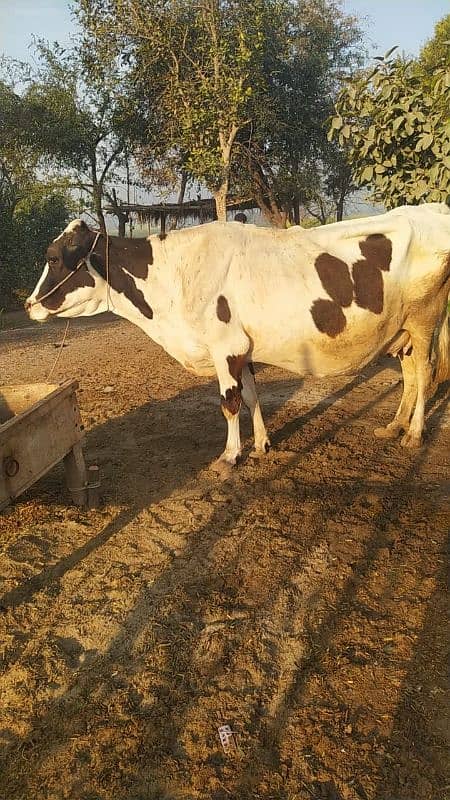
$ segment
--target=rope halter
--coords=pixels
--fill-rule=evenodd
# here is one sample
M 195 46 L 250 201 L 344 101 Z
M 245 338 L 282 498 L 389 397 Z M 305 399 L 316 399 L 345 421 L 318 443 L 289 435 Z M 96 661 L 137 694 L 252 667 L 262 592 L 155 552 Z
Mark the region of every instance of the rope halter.
M 37 305 L 50 296 L 71 278 L 86 262 L 86 261 L 93 252 L 96 245 L 102 233 L 100 230 L 96 235 L 92 245 L 89 251 L 77 264 L 74 270 L 71 270 L 68 275 L 67 275 L 50 290 L 39 298 L 29 303 L 29 307 Z M 106 260 L 108 260 L 108 234 L 106 234 Z

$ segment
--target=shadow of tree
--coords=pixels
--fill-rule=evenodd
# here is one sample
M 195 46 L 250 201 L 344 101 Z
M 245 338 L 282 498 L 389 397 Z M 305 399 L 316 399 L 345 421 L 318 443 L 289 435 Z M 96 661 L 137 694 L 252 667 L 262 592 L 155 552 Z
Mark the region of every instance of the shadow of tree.
M 434 401 L 435 408 L 427 422 L 434 430 L 427 440 L 427 445 L 408 463 L 401 480 L 393 493 L 390 486 L 377 488 L 384 500 L 381 514 L 374 516 L 371 525 L 373 532 L 361 555 L 352 565 L 352 573 L 341 590 L 338 604 L 324 616 L 320 626 L 310 634 L 309 658 L 301 659 L 301 668 L 296 670 L 271 719 L 261 727 L 257 745 L 246 757 L 246 766 L 242 770 L 240 780 L 233 790 L 239 798 L 253 797 L 266 768 L 280 765 L 279 742 L 292 717 L 303 702 L 306 689 L 311 678 L 321 672 L 321 663 L 332 646 L 333 640 L 344 619 L 359 607 L 358 590 L 365 584 L 381 551 L 388 547 L 392 540 L 392 530 L 398 524 L 402 511 L 411 501 L 413 479 L 420 470 L 447 406 L 446 387 L 442 387 Z M 387 778 L 381 780 L 374 800 L 384 800 L 388 797 L 402 798 L 427 797 L 427 793 L 415 795 L 410 794 L 411 786 L 405 779 L 406 791 L 399 790 L 395 759 L 388 761 Z M 301 782 L 308 796 L 330 800 L 342 798 L 333 777 L 320 785 L 316 782 Z M 397 737 L 409 756 L 404 760 L 405 770 L 411 755 L 416 752 L 413 736 L 403 735 L 399 730 L 398 725 L 406 716 L 405 699 L 400 702 L 397 717 Z M 350 505 L 365 486 L 358 485 L 348 491 L 347 499 Z M 424 623 L 425 638 L 429 640 L 428 621 L 431 615 L 437 620 L 431 597 L 428 618 Z M 444 764 L 437 768 L 433 777 L 444 787 Z M 218 792 L 214 800 L 225 800 L 227 794 Z M 423 660 L 419 641 L 416 651 L 419 661 Z M 386 740 L 386 750 L 399 754 Z M 418 714 L 416 731 L 423 725 L 423 721 Z M 280 792 L 280 800 L 290 797 L 289 793 Z M 361 786 L 360 793 L 354 796 L 368 797 Z M 430 763 L 422 762 L 423 770 L 430 769 Z M 316 770 L 320 770 L 320 760 L 316 759 Z M 445 666 L 445 656 L 440 665 Z M 266 795 L 257 792 L 260 798 Z M 406 557 L 402 550 L 401 557 Z
M 422 628 L 407 670 L 389 739 L 385 742 L 386 754 L 373 800 L 384 800 L 388 797 L 394 797 L 398 800 L 410 800 L 415 797 L 434 797 L 437 784 L 445 797 L 450 768 L 449 742 L 450 730 L 450 706 L 448 700 L 448 661 L 450 650 L 450 634 L 448 622 L 448 560 L 444 568 L 439 570 L 436 576 L 437 589 L 430 597 Z M 441 551 L 444 561 L 448 554 L 448 546 Z M 412 761 L 415 767 L 414 772 L 410 771 Z M 449 497 L 448 486 L 444 496 Z

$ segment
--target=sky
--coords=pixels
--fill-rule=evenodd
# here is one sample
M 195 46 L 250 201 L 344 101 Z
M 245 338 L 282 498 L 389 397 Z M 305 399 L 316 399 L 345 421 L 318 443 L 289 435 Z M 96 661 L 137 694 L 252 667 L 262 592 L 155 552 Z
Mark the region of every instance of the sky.
M 374 43 L 370 55 L 384 54 L 391 46 L 398 45 L 401 52 L 411 55 L 417 55 L 425 41 L 432 36 L 436 22 L 450 12 L 450 0 L 343 0 L 343 7 L 348 12 L 367 19 L 365 26 L 369 39 Z M 33 34 L 51 42 L 57 41 L 64 46 L 70 45 L 70 38 L 75 29 L 75 23 L 71 17 L 70 3 L 64 0 L 0 0 L 0 53 L 20 60 L 29 61 L 31 57 L 29 47 Z

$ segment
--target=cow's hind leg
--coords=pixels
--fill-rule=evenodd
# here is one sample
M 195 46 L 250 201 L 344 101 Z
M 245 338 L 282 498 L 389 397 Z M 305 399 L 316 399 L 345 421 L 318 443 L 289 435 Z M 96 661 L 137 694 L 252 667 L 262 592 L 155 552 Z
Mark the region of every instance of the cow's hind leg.
M 404 355 L 401 362 L 403 377 L 403 392 L 400 404 L 393 420 L 385 427 L 375 428 L 374 435 L 379 438 L 396 438 L 404 431 L 408 430 L 417 394 L 417 385 L 414 352 L 412 352 L 408 355 Z
M 242 399 L 249 410 L 252 420 L 255 444 L 254 455 L 258 456 L 267 453 L 270 448 L 270 441 L 265 426 L 256 390 L 253 366 L 251 362 L 244 365 L 242 371 Z
M 428 338 L 421 338 L 415 341 L 412 336 L 417 389 L 417 396 L 415 408 L 410 423 L 409 428 L 405 433 L 401 441 L 401 446 L 409 448 L 417 448 L 421 446 L 422 433 L 424 424 L 425 405 L 432 382 L 432 365 L 430 359 L 430 342 Z

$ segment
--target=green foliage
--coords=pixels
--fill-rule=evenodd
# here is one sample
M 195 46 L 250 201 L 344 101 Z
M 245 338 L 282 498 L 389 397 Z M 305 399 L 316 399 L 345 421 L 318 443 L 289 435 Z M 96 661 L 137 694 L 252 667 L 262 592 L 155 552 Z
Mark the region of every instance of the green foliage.
M 434 35 L 424 46 L 421 51 L 419 58 L 420 64 L 426 69 L 431 71 L 439 67 L 445 67 L 450 68 L 450 13 L 436 24 Z
M 126 163 L 126 135 L 130 114 L 122 102 L 123 94 L 118 88 L 121 82 L 111 77 L 111 69 L 105 67 L 100 80 L 94 75 L 87 81 L 86 57 L 90 61 L 90 54 L 78 47 L 66 51 L 56 43 L 51 47 L 41 39 L 34 43 L 35 67 L 22 68 L 22 89 L 19 106 L 20 114 L 13 121 L 13 128 L 24 147 L 28 148 L 39 162 L 40 168 L 46 171 L 56 171 L 70 182 L 72 188 L 82 190 L 90 199 L 90 207 L 97 216 L 101 227 L 105 225 L 102 207 L 104 197 L 111 201 L 113 184 L 124 182 L 124 173 L 119 171 Z M 11 74 L 13 66 L 4 59 L 2 66 Z M 20 72 L 20 65 L 14 65 L 15 76 Z
M 362 38 L 355 19 L 342 13 L 339 3 L 332 0 L 205 0 L 129 0 L 125 3 L 114 0 L 77 0 L 78 15 L 85 33 L 84 53 L 96 53 L 88 68 L 97 79 L 114 63 L 135 118 L 129 129 L 143 162 L 172 160 L 175 153 L 180 167 L 214 190 L 226 190 L 230 179 L 244 194 L 255 193 L 262 199 L 269 189 L 276 204 L 291 203 L 293 196 L 301 197 L 311 173 L 311 161 L 317 161 L 326 145 L 324 126 L 339 79 L 358 59 L 356 48 Z
M 0 307 L 4 308 L 16 303 L 20 294 L 32 288 L 42 268 L 44 252 L 49 242 L 64 226 L 68 218 L 70 204 L 64 185 L 37 177 L 40 163 L 39 154 L 27 139 L 25 127 L 28 109 L 27 102 L 4 83 L 0 82 L 0 116 L 3 122 L 0 133 Z
M 131 106 L 137 111 L 136 137 L 155 158 L 163 157 L 172 150 L 179 152 L 184 166 L 195 178 L 215 187 L 228 176 L 232 147 L 236 133 L 248 120 L 248 107 L 260 70 L 258 65 L 263 49 L 263 37 L 259 19 L 275 3 L 270 0 L 249 0 L 245 3 L 210 0 L 177 0 L 166 4 L 158 0 L 132 0 L 125 4 L 110 0 L 79 0 L 79 15 L 88 39 L 87 49 L 94 47 L 98 63 L 91 66 L 98 75 L 103 65 L 114 62 L 119 63 Z
M 365 72 L 350 80 L 340 94 L 336 103 L 336 112 L 331 121 L 329 137 L 347 148 L 354 178 L 358 185 L 371 187 L 373 199 L 381 201 L 388 209 L 402 204 L 429 201 L 449 202 L 450 195 L 450 69 L 444 66 L 430 71 L 419 62 L 389 57 L 392 53 L 387 53 L 370 72 Z
M 47 189 L 41 186 L 42 196 L 38 196 L 36 183 L 34 194 L 23 199 L 10 215 L 4 208 L 0 210 L 0 307 L 5 308 L 16 305 L 26 297 L 35 284 L 42 270 L 46 248 L 51 240 L 60 233 L 67 223 L 70 212 L 66 196 L 56 193 L 47 194 Z
M 250 160 L 252 176 L 259 184 L 260 193 L 271 198 L 271 203 L 286 216 L 294 206 L 314 204 L 320 198 L 332 199 L 336 182 L 342 189 L 340 148 L 329 144 L 326 137 L 326 121 L 331 112 L 332 102 L 344 76 L 352 72 L 361 61 L 361 32 L 356 19 L 343 13 L 339 5 L 328 0 L 304 0 L 300 3 L 282 2 L 277 5 L 277 17 L 271 19 L 272 27 L 267 37 L 270 46 L 265 55 L 264 72 L 265 98 L 256 97 L 252 109 L 252 122 L 245 145 L 246 153 Z

